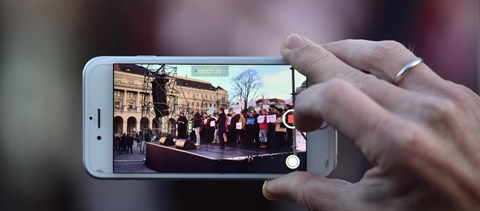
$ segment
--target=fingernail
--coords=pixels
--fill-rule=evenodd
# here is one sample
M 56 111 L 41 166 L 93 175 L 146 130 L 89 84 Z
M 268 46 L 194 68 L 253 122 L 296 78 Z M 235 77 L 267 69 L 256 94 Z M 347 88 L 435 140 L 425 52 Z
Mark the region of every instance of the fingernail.
M 277 200 L 278 198 L 279 197 L 269 191 L 269 189 L 268 191 L 269 187 L 268 183 L 270 183 L 266 180 L 267 181 L 264 181 L 262 188 L 262 192 L 265 198 L 269 200 Z
M 284 46 L 285 48 L 293 50 L 297 50 L 302 48 L 306 46 L 307 44 L 303 38 L 302 38 L 297 34 L 290 34 L 285 41 Z

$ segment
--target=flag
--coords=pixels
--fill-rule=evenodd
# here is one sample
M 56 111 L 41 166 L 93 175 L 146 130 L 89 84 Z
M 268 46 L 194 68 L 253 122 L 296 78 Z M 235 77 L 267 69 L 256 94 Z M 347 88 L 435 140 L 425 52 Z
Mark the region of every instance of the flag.
M 263 110 L 264 104 L 264 95 L 262 95 L 262 101 L 261 110 L 259 111 Z

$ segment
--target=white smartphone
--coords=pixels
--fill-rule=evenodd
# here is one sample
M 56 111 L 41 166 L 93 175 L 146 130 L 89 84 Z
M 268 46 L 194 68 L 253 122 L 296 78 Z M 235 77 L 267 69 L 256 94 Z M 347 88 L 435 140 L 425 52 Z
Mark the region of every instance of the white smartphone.
M 109 56 L 92 58 L 85 66 L 83 73 L 83 160 L 86 171 L 93 177 L 119 179 L 123 178 L 198 179 L 271 179 L 293 171 L 311 171 L 325 176 L 331 174 L 336 165 L 337 147 L 337 131 L 326 124 L 314 132 L 304 133 L 295 130 L 293 114 L 295 105 L 295 96 L 307 87 L 307 78 L 296 71 L 280 57 L 171 57 L 149 56 Z

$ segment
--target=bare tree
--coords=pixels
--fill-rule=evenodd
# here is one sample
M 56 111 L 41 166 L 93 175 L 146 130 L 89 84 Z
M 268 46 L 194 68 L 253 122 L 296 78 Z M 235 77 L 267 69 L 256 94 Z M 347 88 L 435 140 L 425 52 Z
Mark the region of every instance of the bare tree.
M 237 99 L 244 103 L 244 109 L 246 109 L 248 101 L 257 97 L 257 93 L 259 89 L 263 86 L 263 78 L 259 75 L 257 70 L 253 69 L 247 69 L 237 76 L 232 79 L 233 88 L 232 91 L 232 95 L 233 99 Z

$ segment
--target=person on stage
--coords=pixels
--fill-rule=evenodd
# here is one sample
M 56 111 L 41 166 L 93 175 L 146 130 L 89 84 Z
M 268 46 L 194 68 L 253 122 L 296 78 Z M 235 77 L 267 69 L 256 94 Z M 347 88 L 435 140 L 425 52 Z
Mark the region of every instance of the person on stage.
M 218 149 L 225 149 L 225 145 L 224 134 L 226 130 L 226 116 L 224 112 L 224 108 L 220 108 L 218 112 L 219 112 L 218 120 L 217 122 L 217 126 L 218 130 L 217 135 L 220 145 L 220 148 Z
M 231 137 L 230 126 L 232 118 L 232 117 L 231 113 L 227 113 L 226 116 L 226 121 L 225 128 L 226 126 L 225 139 L 224 137 L 226 144 L 227 142 L 227 144 L 231 142 Z
M 187 127 L 188 121 L 186 117 L 185 117 L 183 112 L 181 112 L 179 118 L 177 120 L 178 127 L 177 128 L 177 138 L 182 139 L 186 139 L 187 137 Z
M 207 136 L 208 122 L 208 118 L 206 114 L 203 114 L 203 116 L 201 120 L 201 126 L 200 133 L 201 143 L 208 143 L 207 140 Z
M 258 115 L 257 111 L 253 110 L 252 113 L 252 115 L 254 119 L 253 132 L 252 137 L 253 135 L 253 141 L 254 147 L 259 148 L 261 144 L 259 138 L 260 127 L 259 126 L 258 119 L 259 113 Z
M 229 129 L 229 133 L 230 137 L 228 139 L 228 144 L 232 146 L 236 146 L 238 142 L 238 131 L 236 127 L 237 123 L 238 122 L 240 118 L 239 114 L 235 114 L 234 110 L 233 112 L 232 110 L 232 118 L 230 122 Z
M 195 145 L 198 146 L 200 145 L 200 141 L 201 141 L 200 137 L 200 133 L 201 119 L 202 119 L 198 108 L 196 108 L 195 111 L 193 122 L 193 126 L 195 133 L 196 141 L 195 139 L 196 143 Z
M 244 144 L 246 147 L 250 147 L 254 146 L 255 140 L 255 131 L 256 133 L 255 124 L 255 120 L 254 115 L 252 111 L 250 111 L 246 116 L 246 122 L 245 133 Z
M 268 128 L 267 117 L 267 113 L 266 109 L 262 109 L 261 111 L 261 115 L 263 118 L 262 117 L 260 121 L 257 120 L 257 121 L 259 125 L 259 138 L 261 145 L 260 143 L 260 148 L 264 149 L 267 148 L 268 138 Z
M 211 115 L 208 115 L 207 122 L 206 138 L 206 142 L 209 143 L 214 143 L 215 129 L 216 122 L 215 118 Z
M 247 110 L 242 110 L 239 115 L 239 119 L 237 123 L 238 125 L 237 129 L 238 133 L 238 134 L 240 141 L 239 141 L 241 146 L 245 146 L 246 132 L 246 117 L 245 117 Z
M 287 133 L 285 125 L 283 124 L 282 117 L 284 111 L 283 108 L 278 108 L 277 111 L 277 119 L 275 125 L 275 137 L 276 147 L 277 147 L 283 150 L 286 146 L 286 135 Z

